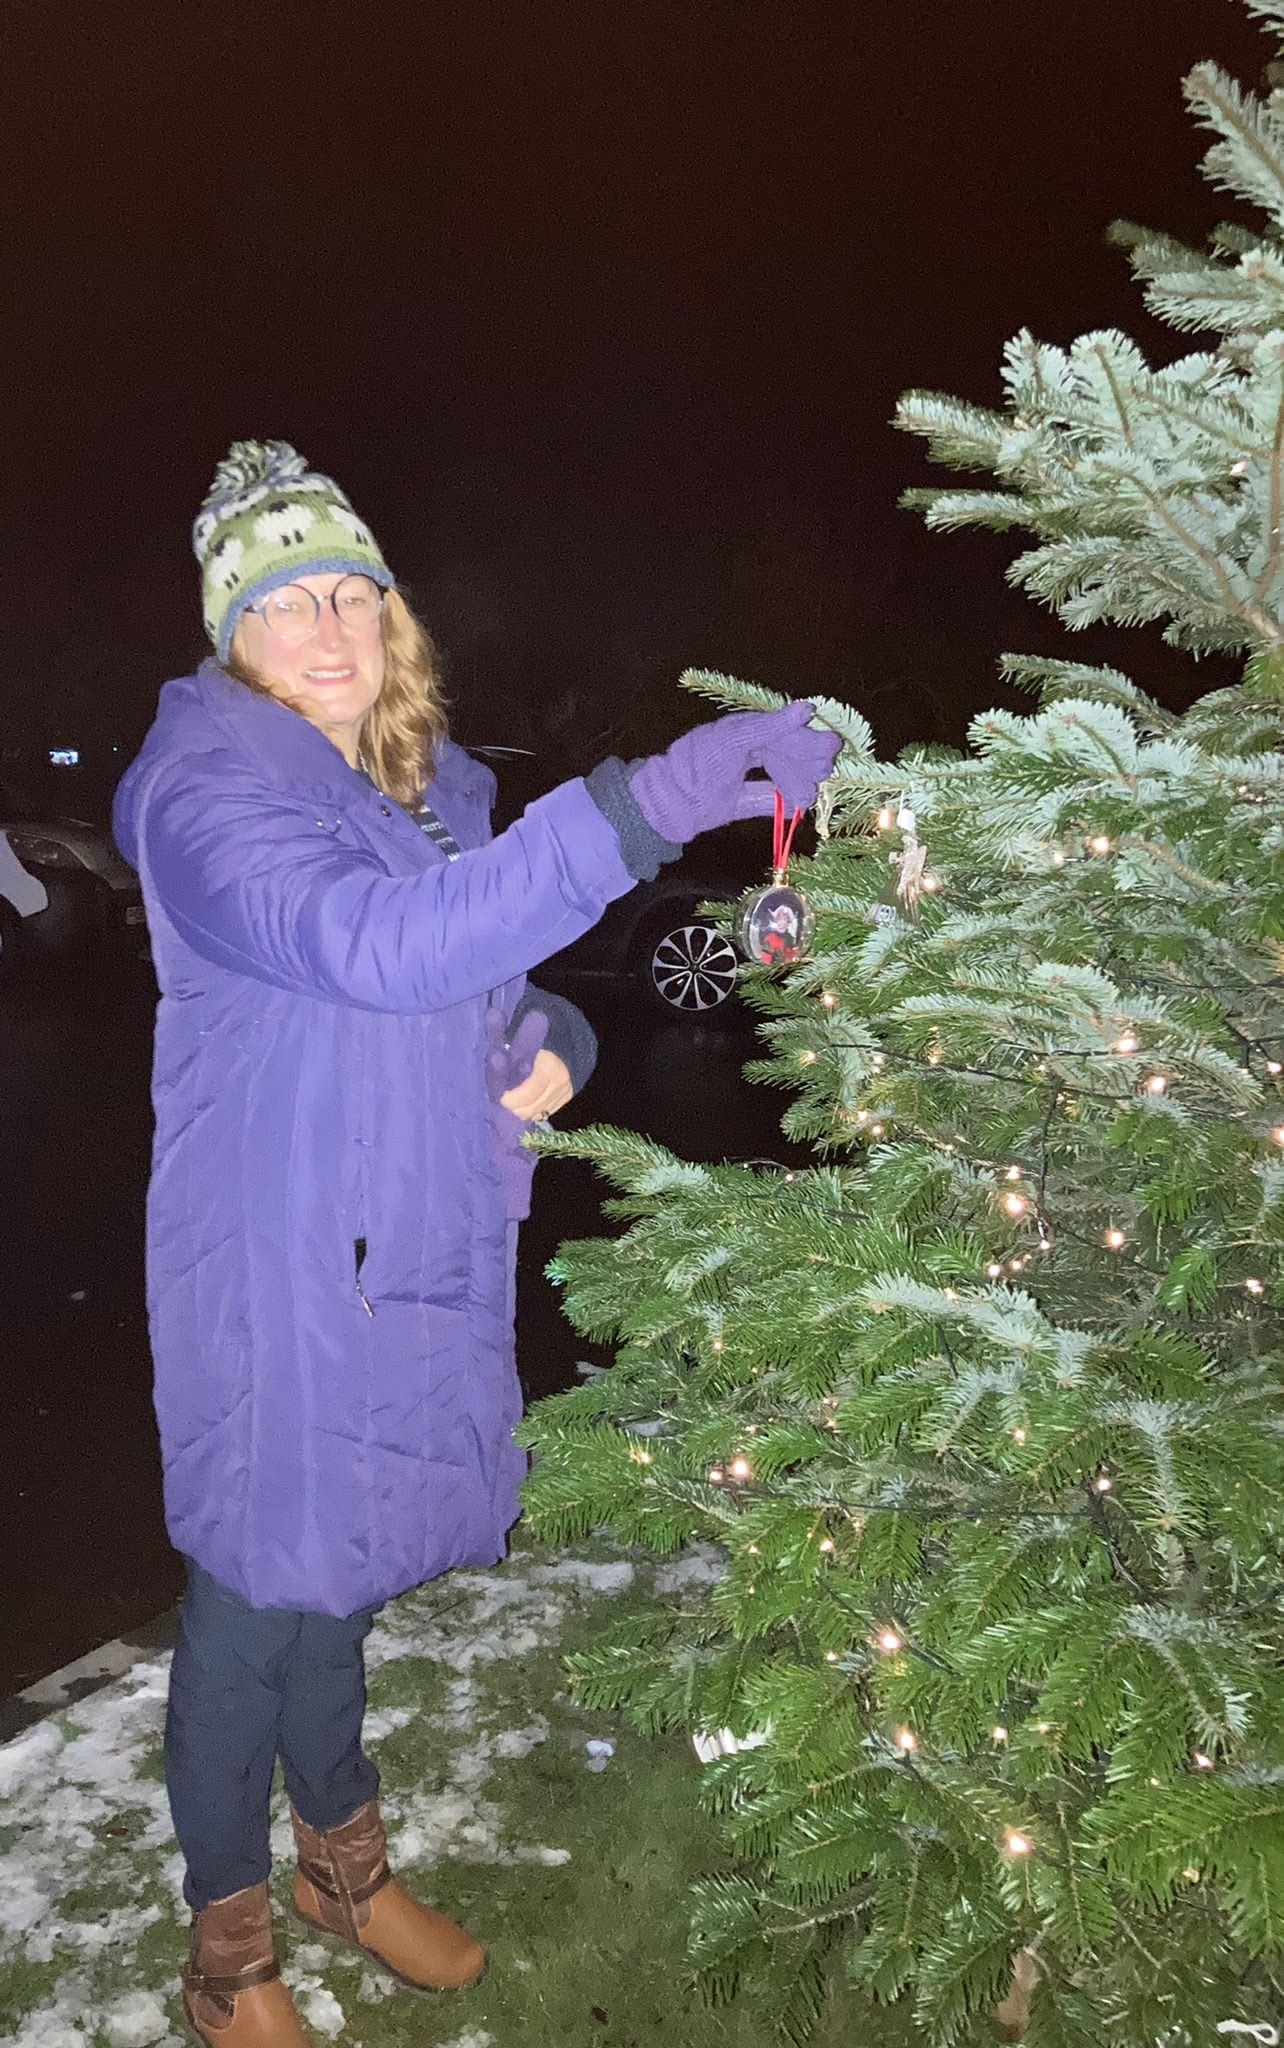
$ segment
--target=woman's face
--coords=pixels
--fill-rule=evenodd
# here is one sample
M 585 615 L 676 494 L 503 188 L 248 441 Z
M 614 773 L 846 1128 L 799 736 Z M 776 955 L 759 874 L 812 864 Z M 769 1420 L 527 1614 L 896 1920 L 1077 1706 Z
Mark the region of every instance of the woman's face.
M 295 643 L 280 636 L 257 611 L 244 614 L 237 629 L 237 652 L 274 695 L 287 702 L 335 744 L 354 766 L 362 727 L 380 692 L 384 678 L 385 654 L 379 614 L 359 624 L 340 618 L 329 598 L 341 584 L 355 580 L 340 574 L 322 573 L 295 577 L 292 584 L 319 600 L 317 624 L 306 640 Z

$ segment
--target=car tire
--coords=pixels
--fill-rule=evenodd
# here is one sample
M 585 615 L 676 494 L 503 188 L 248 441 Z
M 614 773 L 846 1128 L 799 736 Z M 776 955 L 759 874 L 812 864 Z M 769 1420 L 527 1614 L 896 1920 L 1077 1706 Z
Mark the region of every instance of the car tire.
M 734 1003 L 740 958 L 728 933 L 691 909 L 674 908 L 648 923 L 638 936 L 638 961 L 643 988 L 650 1005 L 670 1019 L 698 1024 L 725 1015 Z
M 0 898 L 0 986 L 14 977 L 18 969 L 25 938 L 20 917 L 6 898 Z

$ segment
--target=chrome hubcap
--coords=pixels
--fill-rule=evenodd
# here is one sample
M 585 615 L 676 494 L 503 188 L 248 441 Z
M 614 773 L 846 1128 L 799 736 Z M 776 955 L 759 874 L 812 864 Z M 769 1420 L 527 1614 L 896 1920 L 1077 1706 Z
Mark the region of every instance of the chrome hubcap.
M 715 1009 L 727 1001 L 735 986 L 739 956 L 724 933 L 698 922 L 673 928 L 658 940 L 653 950 L 650 967 L 653 984 L 664 1002 L 677 1010 L 690 1013 Z

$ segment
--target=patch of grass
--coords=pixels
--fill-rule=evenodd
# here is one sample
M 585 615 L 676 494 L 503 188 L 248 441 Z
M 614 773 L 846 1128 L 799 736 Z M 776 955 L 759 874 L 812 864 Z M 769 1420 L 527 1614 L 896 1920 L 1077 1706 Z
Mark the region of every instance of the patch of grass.
M 563 1659 L 629 1604 L 653 1601 L 653 1562 L 638 1556 L 632 1586 L 616 1591 L 579 1583 L 557 1554 L 522 1545 L 501 1575 L 457 1575 L 398 1603 L 393 1634 L 413 1654 L 387 1659 L 370 1675 L 371 1708 L 414 1711 L 412 1719 L 374 1744 L 391 1820 L 446 1848 L 401 1871 L 410 1888 L 470 1926 L 491 1950 L 491 1969 L 481 1986 L 454 1996 L 417 1996 L 378 1977 L 373 1967 L 280 1914 L 277 1946 L 286 1959 L 308 1942 L 329 1953 L 320 1980 L 344 2009 L 344 2039 L 370 2048 L 440 2048 L 475 2034 L 501 2048 L 771 2048 L 760 2017 L 745 2005 L 711 2011 L 699 1996 L 686 1957 L 689 1881 L 723 1864 L 715 1832 L 695 1801 L 698 1765 L 685 1739 L 647 1740 L 612 1717 L 578 1707 L 569 1698 Z M 185 1950 L 184 1916 L 160 1885 L 161 1851 L 141 1853 L 132 1839 L 138 1818 L 123 1802 L 117 1819 L 101 1826 L 89 1866 L 79 1862 L 54 1910 L 58 1920 L 93 1919 L 132 1899 L 156 1897 L 162 1916 L 97 1960 L 75 1957 L 100 2004 L 127 1988 L 153 1990 L 167 2002 Z M 0 2038 L 24 2038 L 22 2021 L 53 2000 L 70 1958 L 36 1966 L 0 1953 Z M 839 1990 L 816 2035 L 814 2048 L 862 2048 L 865 2021 Z M 137 1778 L 153 1779 L 160 1768 L 160 1729 L 137 1755 Z M 586 1742 L 594 1738 L 615 1744 L 604 1769 L 590 1770 Z M 588 1545 L 577 1554 L 604 1564 L 621 1562 L 618 1550 Z M 273 1892 L 283 1901 L 291 1872 L 278 1865 Z M 451 1658 L 452 1629 L 468 1654 Z
M 409 1706 L 422 1716 L 430 1716 L 445 1705 L 449 1674 L 439 1662 L 425 1657 L 391 1658 L 371 1674 L 369 1685 L 369 1704 L 372 1709 L 391 1710 Z
M 5 2027 L 52 2000 L 66 1968 L 65 1962 L 56 1958 L 46 1962 L 31 1962 L 21 1952 L 0 1958 L 0 2027 Z M 0 2034 L 0 2038 L 9 2038 L 7 2034 Z

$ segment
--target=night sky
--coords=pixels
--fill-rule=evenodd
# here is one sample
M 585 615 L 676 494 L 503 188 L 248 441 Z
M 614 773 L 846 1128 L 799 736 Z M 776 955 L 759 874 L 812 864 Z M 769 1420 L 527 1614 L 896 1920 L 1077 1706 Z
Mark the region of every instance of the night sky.
M 671 735 L 694 715 L 669 682 L 686 663 L 726 668 L 796 692 L 823 687 L 863 705 L 888 749 L 914 737 L 959 738 L 968 712 L 994 697 L 997 653 L 1063 644 L 1057 628 L 1001 581 L 1011 545 L 988 537 L 928 537 L 896 495 L 928 473 L 919 446 L 887 425 L 899 390 L 923 384 L 994 403 L 1002 343 L 1023 324 L 1058 342 L 1093 326 L 1125 325 L 1161 357 L 1188 346 L 1151 325 L 1105 228 L 1120 215 L 1199 238 L 1225 208 L 1196 171 L 1202 144 L 1180 98 L 1184 71 L 1214 56 L 1251 84 L 1274 51 L 1234 0 L 908 0 L 876 6 L 752 0 L 533 0 L 207 7 L 7 0 L 4 89 L 7 184 L 4 497 L 9 583 L 0 636 L 10 743 L 137 741 L 161 682 L 202 652 L 188 525 L 217 459 L 234 436 L 284 436 L 343 483 L 449 654 L 458 730 L 467 740 L 530 743 L 572 771 L 610 744 Z M 1119 658 L 1179 702 L 1202 680 L 1151 635 L 1080 637 L 1075 655 Z

